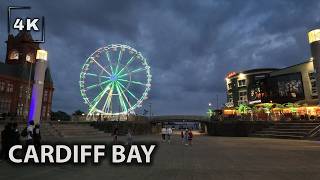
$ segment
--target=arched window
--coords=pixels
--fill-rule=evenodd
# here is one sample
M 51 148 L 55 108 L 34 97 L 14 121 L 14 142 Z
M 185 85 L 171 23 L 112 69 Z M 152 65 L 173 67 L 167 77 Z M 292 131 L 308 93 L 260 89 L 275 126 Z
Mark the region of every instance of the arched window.
M 26 61 L 32 63 L 34 63 L 35 57 L 33 53 L 28 53 L 26 56 Z
M 19 52 L 16 50 L 12 50 L 9 54 L 9 59 L 12 60 L 18 60 L 19 58 Z

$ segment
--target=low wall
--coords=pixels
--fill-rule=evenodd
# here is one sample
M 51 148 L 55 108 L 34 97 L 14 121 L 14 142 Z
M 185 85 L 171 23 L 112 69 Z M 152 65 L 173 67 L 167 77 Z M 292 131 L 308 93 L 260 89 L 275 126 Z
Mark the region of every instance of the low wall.
M 129 129 L 132 133 L 134 135 L 151 134 L 152 132 L 152 126 L 150 122 L 144 121 L 105 121 L 97 122 L 99 121 L 95 122 L 92 122 L 91 124 L 94 128 L 98 129 L 107 133 L 113 133 L 114 129 L 117 128 L 120 135 L 126 135 Z
M 243 137 L 249 136 L 249 135 L 268 127 L 273 124 L 273 122 L 265 121 L 215 121 L 213 122 L 207 123 L 207 129 L 208 135 L 214 136 L 218 136 Z

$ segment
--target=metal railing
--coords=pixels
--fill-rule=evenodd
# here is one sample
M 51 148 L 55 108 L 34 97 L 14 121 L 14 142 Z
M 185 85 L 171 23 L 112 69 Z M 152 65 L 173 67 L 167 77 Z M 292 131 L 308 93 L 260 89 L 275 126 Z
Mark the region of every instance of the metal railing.
M 320 133 L 320 125 L 317 126 L 308 133 L 308 137 L 312 138 L 313 137 L 314 137 L 318 134 Z

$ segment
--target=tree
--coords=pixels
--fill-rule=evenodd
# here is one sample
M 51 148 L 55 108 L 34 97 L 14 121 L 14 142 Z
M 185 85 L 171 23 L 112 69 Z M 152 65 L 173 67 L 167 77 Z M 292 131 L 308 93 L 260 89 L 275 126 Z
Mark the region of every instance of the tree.
M 66 112 L 60 111 L 56 111 L 58 112 L 51 112 L 51 119 L 54 121 L 59 121 L 57 120 L 64 121 L 70 121 L 71 118 L 70 115 L 69 116 Z
M 247 114 L 248 110 L 252 109 L 247 105 L 245 104 L 240 104 L 237 108 L 238 112 L 241 114 Z
M 74 115 L 79 116 L 84 114 L 84 112 L 79 109 L 75 111 L 72 115 Z

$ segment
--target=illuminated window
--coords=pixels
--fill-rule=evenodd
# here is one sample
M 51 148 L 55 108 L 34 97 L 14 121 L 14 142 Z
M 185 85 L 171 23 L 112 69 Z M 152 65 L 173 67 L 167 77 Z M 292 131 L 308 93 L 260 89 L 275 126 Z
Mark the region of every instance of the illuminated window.
M 15 50 L 14 50 L 10 52 L 9 57 L 10 60 L 18 60 L 19 58 L 19 52 Z
M 239 101 L 237 102 L 242 103 L 247 103 L 247 99 L 248 101 L 247 96 L 247 91 L 239 91 Z
M 27 62 L 34 63 L 35 58 L 34 55 L 35 54 L 29 53 L 26 55 L 26 60 Z
M 42 117 L 43 119 L 46 115 L 46 105 L 42 106 Z
M 11 101 L 10 99 L 2 98 L 4 99 L 0 99 L 0 113 L 6 113 L 10 112 Z
M 5 89 L 5 82 L 1 81 L 0 84 L 0 91 L 4 91 Z
M 48 100 L 48 90 L 44 90 L 43 98 L 43 102 L 47 102 Z
M 317 90 L 316 83 L 315 73 L 314 72 L 310 72 L 312 73 L 309 73 L 310 83 L 311 81 L 311 86 L 312 96 L 315 96 L 316 98 L 317 94 Z
M 13 92 L 13 84 L 12 83 L 8 83 L 7 88 L 7 92 L 9 93 Z
M 238 80 L 238 87 L 242 87 L 246 86 L 246 80 L 244 79 L 240 80 Z

